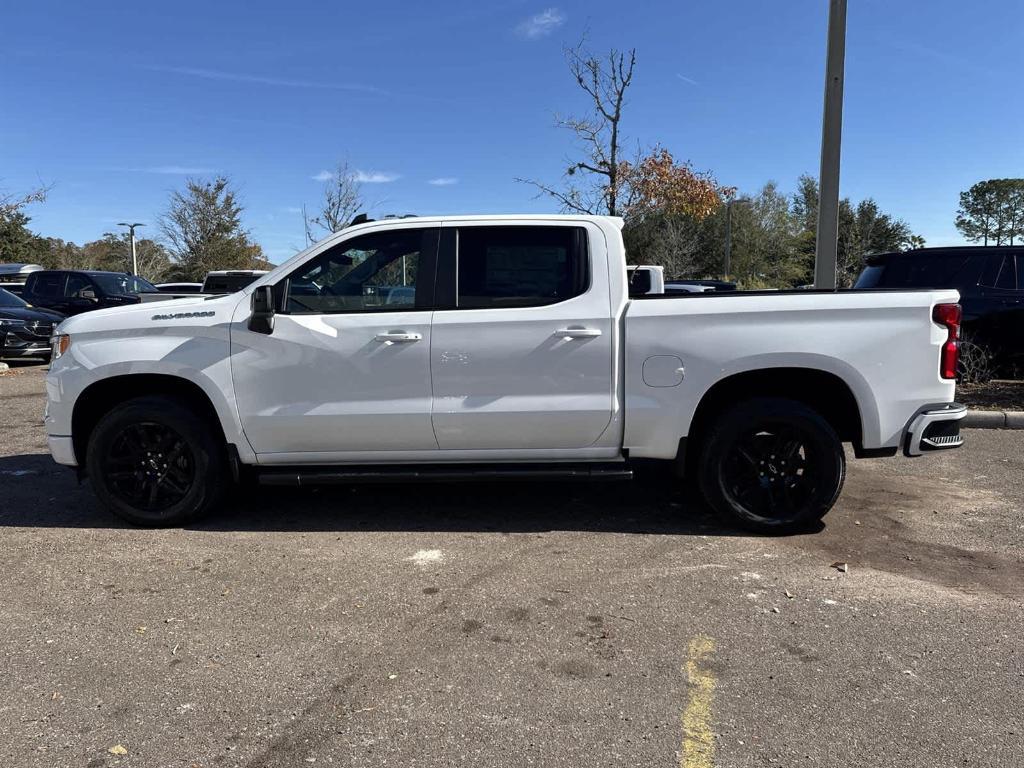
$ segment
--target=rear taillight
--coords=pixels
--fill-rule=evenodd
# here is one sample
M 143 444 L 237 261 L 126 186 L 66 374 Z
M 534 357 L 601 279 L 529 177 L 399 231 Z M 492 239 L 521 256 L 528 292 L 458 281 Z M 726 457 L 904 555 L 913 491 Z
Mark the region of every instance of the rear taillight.
M 933 320 L 947 329 L 947 340 L 942 344 L 940 359 L 940 376 L 945 379 L 955 379 L 957 374 L 959 348 L 958 341 L 960 337 L 962 310 L 960 304 L 939 304 L 934 307 L 933 314 Z

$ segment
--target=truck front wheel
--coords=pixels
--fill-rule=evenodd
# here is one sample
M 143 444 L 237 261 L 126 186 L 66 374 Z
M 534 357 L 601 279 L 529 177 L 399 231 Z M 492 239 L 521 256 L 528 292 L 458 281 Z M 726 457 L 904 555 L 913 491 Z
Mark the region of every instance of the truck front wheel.
M 759 532 L 780 533 L 801 529 L 822 518 L 838 499 L 845 478 L 846 464 L 842 443 L 828 422 L 818 413 L 800 402 L 781 398 L 757 398 L 740 403 L 721 414 L 712 427 L 699 460 L 699 483 L 703 495 L 712 508 L 727 520 Z
M 87 450 L 86 464 L 92 485 L 98 497 L 117 515 L 133 523 L 150 526 L 179 525 L 195 519 L 207 511 L 222 498 L 228 478 L 224 446 L 212 429 L 181 401 L 170 397 L 148 396 L 127 401 L 102 417 L 90 435 Z

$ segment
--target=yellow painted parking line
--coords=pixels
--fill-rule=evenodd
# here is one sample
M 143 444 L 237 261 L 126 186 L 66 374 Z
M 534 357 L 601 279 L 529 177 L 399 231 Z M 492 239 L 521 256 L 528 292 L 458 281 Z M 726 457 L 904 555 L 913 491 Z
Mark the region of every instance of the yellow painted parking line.
M 688 703 L 682 715 L 683 741 L 680 762 L 681 768 L 714 768 L 714 736 L 711 728 L 713 699 L 716 682 L 713 672 L 706 666 L 715 649 L 713 638 L 701 635 L 692 639 L 689 645 L 687 661 L 684 668 L 688 679 L 689 689 Z

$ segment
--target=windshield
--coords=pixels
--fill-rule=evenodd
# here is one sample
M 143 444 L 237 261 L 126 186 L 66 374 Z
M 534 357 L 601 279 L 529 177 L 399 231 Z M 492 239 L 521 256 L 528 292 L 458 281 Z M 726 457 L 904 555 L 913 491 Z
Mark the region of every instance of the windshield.
M 28 306 L 28 304 L 15 295 L 4 289 L 0 289 L 0 308 L 23 308 Z
M 146 280 L 133 275 L 109 273 L 105 274 L 93 274 L 89 276 L 100 288 L 103 293 L 109 295 L 127 295 L 143 293 L 155 293 L 159 290 Z

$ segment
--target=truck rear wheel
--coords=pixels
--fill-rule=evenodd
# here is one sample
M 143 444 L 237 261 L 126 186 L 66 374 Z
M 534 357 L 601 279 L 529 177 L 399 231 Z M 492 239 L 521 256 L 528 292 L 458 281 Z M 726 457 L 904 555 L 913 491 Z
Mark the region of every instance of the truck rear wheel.
M 759 532 L 780 533 L 801 529 L 822 518 L 838 499 L 845 478 L 846 464 L 842 443 L 830 425 L 820 414 L 799 402 L 781 398 L 756 398 L 738 404 L 722 414 L 712 428 L 699 460 L 699 482 L 702 493 L 712 508 L 727 520 Z
M 184 524 L 204 514 L 222 498 L 229 477 L 224 446 L 213 429 L 180 401 L 169 397 L 149 396 L 127 401 L 103 416 L 92 432 L 88 443 L 86 464 L 95 493 L 115 514 L 133 523 L 149 526 L 168 526 Z

